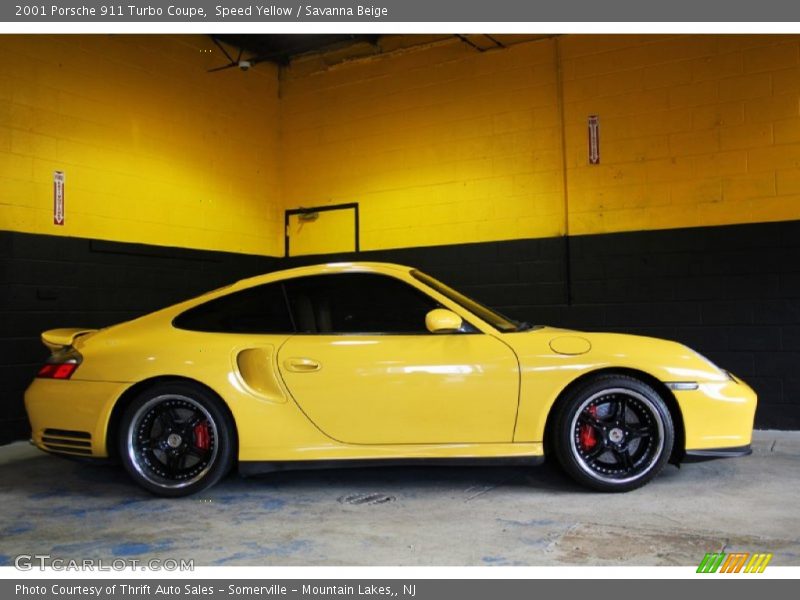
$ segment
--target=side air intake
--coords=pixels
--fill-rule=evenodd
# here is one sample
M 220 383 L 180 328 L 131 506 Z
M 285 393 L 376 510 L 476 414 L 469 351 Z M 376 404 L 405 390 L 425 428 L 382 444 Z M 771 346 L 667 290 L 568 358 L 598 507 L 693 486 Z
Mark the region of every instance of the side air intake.
M 91 455 L 91 435 L 89 432 L 54 429 L 46 429 L 43 434 L 42 441 L 43 445 L 49 450 L 53 452 L 83 455 Z

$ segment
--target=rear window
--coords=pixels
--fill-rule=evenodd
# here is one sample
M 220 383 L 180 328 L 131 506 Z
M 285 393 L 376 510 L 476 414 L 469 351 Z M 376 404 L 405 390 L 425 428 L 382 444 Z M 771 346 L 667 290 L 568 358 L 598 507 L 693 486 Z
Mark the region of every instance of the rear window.
M 180 329 L 205 332 L 262 334 L 279 333 L 293 333 L 294 329 L 282 285 L 278 282 L 254 287 L 220 297 L 187 310 L 173 320 L 173 326 Z

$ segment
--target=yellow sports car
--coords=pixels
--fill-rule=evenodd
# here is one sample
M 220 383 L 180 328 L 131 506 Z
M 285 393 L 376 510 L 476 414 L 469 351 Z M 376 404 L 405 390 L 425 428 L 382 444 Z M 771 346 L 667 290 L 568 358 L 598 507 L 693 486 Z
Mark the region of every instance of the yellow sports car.
M 375 461 L 508 459 L 532 465 L 552 455 L 569 475 L 581 483 L 600 491 L 628 491 L 655 477 L 668 461 L 748 455 L 757 397 L 745 383 L 680 343 L 630 335 L 578 332 L 517 322 L 489 309 L 416 269 L 392 264 L 355 262 L 297 268 L 248 279 L 134 320 L 103 329 L 56 329 L 41 334 L 52 353 L 25 394 L 35 445 L 46 451 L 71 455 L 119 458 L 137 484 L 164 497 L 186 495 L 212 486 L 236 464 L 242 474 L 309 466 Z

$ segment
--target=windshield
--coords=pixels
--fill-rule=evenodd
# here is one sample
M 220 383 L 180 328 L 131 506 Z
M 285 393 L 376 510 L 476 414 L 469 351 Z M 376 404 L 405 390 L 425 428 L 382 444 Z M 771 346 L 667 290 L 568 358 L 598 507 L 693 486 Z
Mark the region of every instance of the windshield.
M 445 296 L 452 301 L 458 304 L 495 328 L 502 332 L 510 332 L 521 331 L 532 328 L 531 324 L 516 321 L 497 312 L 453 289 L 432 277 L 417 270 L 412 270 L 411 275 L 418 280 Z

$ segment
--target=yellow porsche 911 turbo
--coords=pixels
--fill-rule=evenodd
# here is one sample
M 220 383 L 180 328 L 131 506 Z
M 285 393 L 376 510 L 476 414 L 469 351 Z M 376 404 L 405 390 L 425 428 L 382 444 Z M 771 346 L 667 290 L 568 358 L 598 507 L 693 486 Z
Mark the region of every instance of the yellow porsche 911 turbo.
M 577 481 L 599 491 L 630 491 L 657 476 L 667 462 L 749 454 L 757 396 L 745 383 L 680 343 L 631 335 L 578 332 L 516 322 L 480 304 L 416 269 L 392 264 L 352 262 L 298 268 L 251 278 L 128 322 L 103 329 L 56 329 L 41 334 L 52 353 L 24 396 L 35 445 L 48 452 L 89 457 L 118 457 L 137 484 L 164 497 L 187 495 L 214 485 L 235 465 L 245 475 L 272 470 L 336 464 L 502 459 L 533 465 L 550 455 Z

